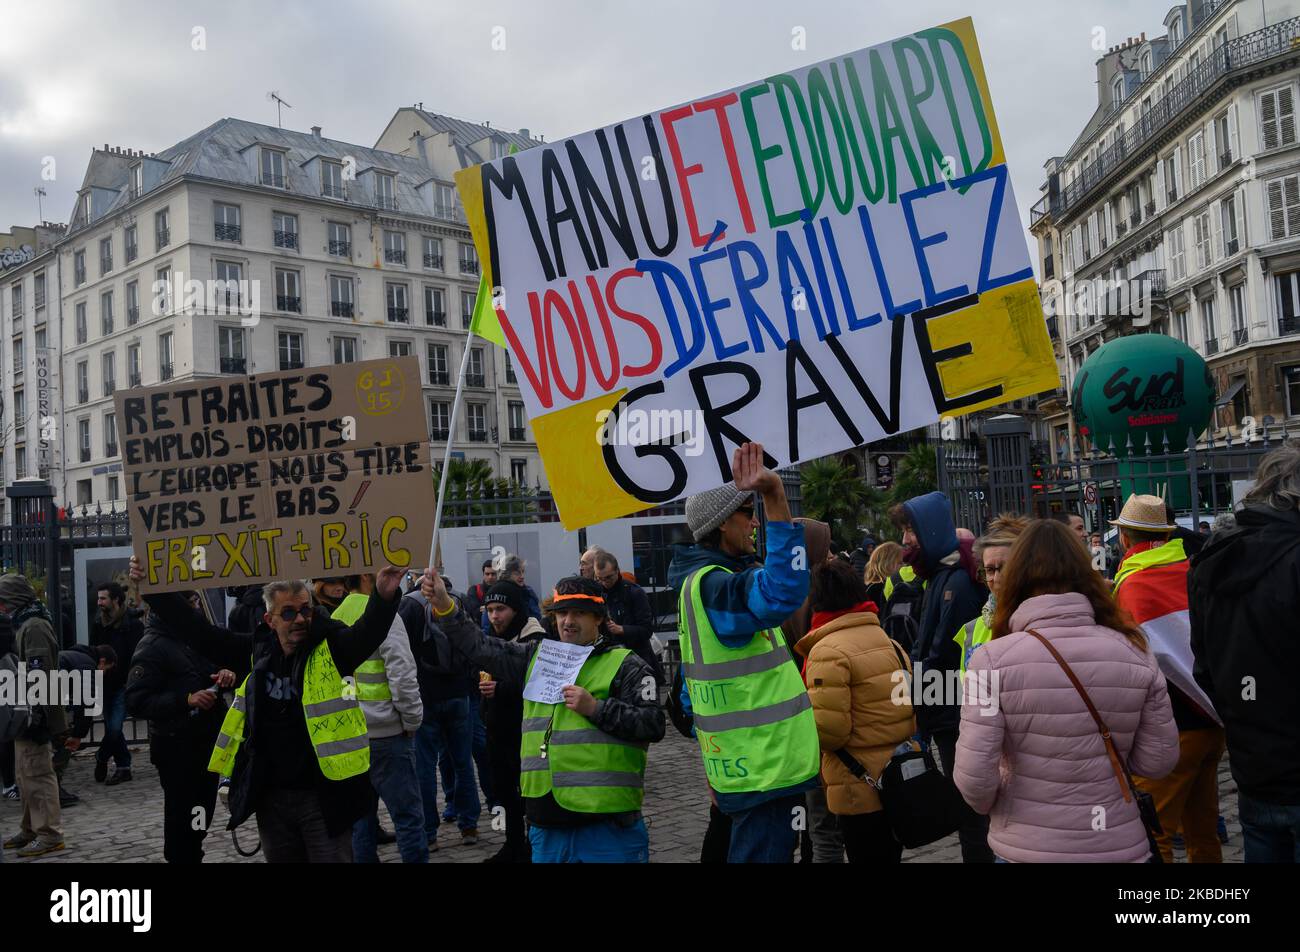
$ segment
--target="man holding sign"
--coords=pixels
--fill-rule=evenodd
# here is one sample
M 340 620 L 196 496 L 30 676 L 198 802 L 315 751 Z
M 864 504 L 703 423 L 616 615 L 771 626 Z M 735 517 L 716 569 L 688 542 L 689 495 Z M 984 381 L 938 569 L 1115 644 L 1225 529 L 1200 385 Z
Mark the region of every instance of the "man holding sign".
M 665 714 L 658 702 L 655 677 L 646 664 L 628 649 L 616 647 L 604 628 L 607 614 L 603 589 L 595 581 L 573 576 L 558 582 L 549 608 L 562 641 L 521 644 L 486 637 L 447 594 L 442 579 L 427 572 L 421 587 L 453 648 L 493 675 L 496 681 L 523 687 L 524 698 L 521 788 L 527 809 L 533 862 L 648 862 L 648 834 L 641 814 L 647 746 L 665 736 Z

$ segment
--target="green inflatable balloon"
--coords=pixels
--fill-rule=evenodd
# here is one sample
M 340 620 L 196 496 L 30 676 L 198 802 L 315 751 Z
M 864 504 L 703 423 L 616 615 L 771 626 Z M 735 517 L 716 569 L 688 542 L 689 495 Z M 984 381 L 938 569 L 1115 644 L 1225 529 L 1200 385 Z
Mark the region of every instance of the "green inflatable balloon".
M 1215 400 L 1215 386 L 1204 359 L 1184 343 L 1164 335 L 1145 334 L 1122 337 L 1104 344 L 1085 361 L 1075 380 L 1071 396 L 1072 410 L 1081 436 L 1105 452 L 1113 443 L 1116 454 L 1125 457 L 1129 439 L 1136 453 L 1142 453 L 1149 436 L 1152 453 L 1164 452 L 1166 437 L 1170 453 L 1185 450 L 1189 431 L 1199 436 L 1210 421 Z

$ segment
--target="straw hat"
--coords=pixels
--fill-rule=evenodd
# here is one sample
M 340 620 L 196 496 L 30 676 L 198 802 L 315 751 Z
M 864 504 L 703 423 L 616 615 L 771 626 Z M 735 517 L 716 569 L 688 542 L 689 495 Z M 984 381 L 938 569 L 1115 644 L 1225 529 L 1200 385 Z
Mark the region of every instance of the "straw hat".
M 1168 523 L 1165 502 L 1161 497 L 1152 495 L 1131 494 L 1126 501 L 1117 520 L 1110 520 L 1111 525 L 1142 531 L 1171 531 L 1177 527 Z

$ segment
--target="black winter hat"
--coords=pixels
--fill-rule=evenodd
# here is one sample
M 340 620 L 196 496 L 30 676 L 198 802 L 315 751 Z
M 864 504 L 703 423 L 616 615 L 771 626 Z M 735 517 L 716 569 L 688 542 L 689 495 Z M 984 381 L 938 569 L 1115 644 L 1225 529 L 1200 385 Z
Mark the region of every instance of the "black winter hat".
M 523 614 L 526 610 L 527 596 L 523 589 L 514 582 L 503 580 L 493 584 L 486 594 L 484 600 L 484 607 L 494 604 L 501 604 L 514 610 L 516 614 Z

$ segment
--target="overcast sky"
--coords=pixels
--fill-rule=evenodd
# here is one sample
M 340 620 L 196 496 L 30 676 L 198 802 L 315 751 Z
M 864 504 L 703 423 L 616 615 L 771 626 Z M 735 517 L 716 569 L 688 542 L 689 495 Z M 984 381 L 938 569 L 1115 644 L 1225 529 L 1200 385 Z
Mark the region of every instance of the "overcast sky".
M 1067 149 L 1096 105 L 1094 38 L 1101 27 L 1107 46 L 1144 31 L 1155 35 L 1171 0 L 911 0 L 907 2 L 813 2 L 678 0 L 476 0 L 469 2 L 246 0 L 151 2 L 140 0 L 22 0 L 0 9 L 0 230 L 37 221 L 36 186 L 45 186 L 44 218 L 66 223 L 93 145 L 160 151 L 225 115 L 274 125 L 277 111 L 267 92 L 275 89 L 293 108 L 284 111 L 284 126 L 304 131 L 317 124 L 331 138 L 372 146 L 397 108 L 421 100 L 429 110 L 557 139 L 969 15 L 974 19 L 1022 218 L 1036 199 L 1044 160 Z M 807 50 L 792 50 L 792 30 L 804 28 Z M 55 159 L 56 180 L 41 181 L 45 157 Z M 491 49 L 495 27 L 504 27 L 505 51 Z

